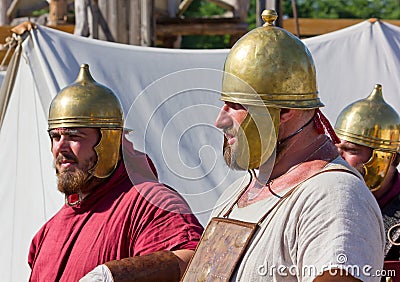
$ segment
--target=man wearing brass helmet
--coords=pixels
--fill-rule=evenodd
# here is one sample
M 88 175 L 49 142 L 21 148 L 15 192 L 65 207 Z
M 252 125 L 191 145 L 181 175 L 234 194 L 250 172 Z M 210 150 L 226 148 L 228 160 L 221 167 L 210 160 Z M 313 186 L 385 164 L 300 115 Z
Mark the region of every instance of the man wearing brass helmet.
M 49 111 L 48 128 L 58 183 L 58 189 L 65 194 L 66 204 L 39 231 L 34 237 L 31 244 L 28 259 L 31 270 L 30 281 L 178 281 L 194 251 L 203 229 L 186 203 L 177 193 L 159 183 L 145 160 L 145 155 L 135 150 L 125 150 L 128 141 L 123 134 L 123 111 L 118 98 L 110 89 L 94 81 L 89 71 L 88 65 L 83 64 L 75 82 L 60 91 L 51 103 Z M 124 141 L 124 152 L 120 143 Z
M 381 85 L 376 84 L 372 92 L 367 98 L 359 100 L 347 106 L 338 116 L 335 126 L 335 130 L 342 142 L 336 145 L 342 157 L 362 174 L 367 185 L 377 200 L 382 212 L 385 230 L 387 236 L 385 248 L 385 269 L 391 269 L 397 261 L 397 269 L 400 270 L 400 237 L 400 232 L 394 232 L 400 227 L 400 177 L 396 168 L 400 160 L 400 119 L 399 115 L 383 98 Z
M 267 10 L 262 13 L 266 23 L 243 36 L 232 48 L 225 62 L 221 99 L 225 102 L 215 123 L 225 133 L 224 156 L 228 165 L 233 169 L 248 170 L 248 174 L 231 185 L 224 192 L 213 211 L 212 216 L 193 257 L 183 277 L 183 281 L 360 281 L 380 281 L 375 275 L 383 266 L 383 225 L 379 208 L 360 175 L 340 157 L 335 145 L 325 132 L 335 141 L 339 141 L 328 121 L 317 108 L 323 106 L 318 96 L 314 63 L 306 46 L 296 37 L 283 29 L 273 26 L 276 15 L 275 11 Z

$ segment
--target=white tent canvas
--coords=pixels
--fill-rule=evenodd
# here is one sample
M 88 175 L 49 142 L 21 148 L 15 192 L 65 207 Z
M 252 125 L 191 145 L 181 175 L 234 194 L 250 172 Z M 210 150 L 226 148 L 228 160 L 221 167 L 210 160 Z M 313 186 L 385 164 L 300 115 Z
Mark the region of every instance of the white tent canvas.
M 0 71 L 0 85 L 1 85 L 6 73 L 6 71 Z
M 97 81 L 110 87 L 121 99 L 127 119 L 126 126 L 134 130 L 130 136 L 138 150 L 148 153 L 156 165 L 160 180 L 182 192 L 204 225 L 209 212 L 224 187 L 241 175 L 227 169 L 221 157 L 222 133 L 212 126 L 222 102 L 218 100 L 221 83 L 223 64 L 228 50 L 192 51 L 136 47 L 94 40 L 70 35 L 40 26 L 23 42 L 23 54 L 19 66 L 16 81 L 0 133 L 0 164 L 0 194 L 3 200 L 0 210 L 0 219 L 3 223 L 0 241 L 2 252 L 0 259 L 0 272 L 4 281 L 25 281 L 29 275 L 27 256 L 30 241 L 34 234 L 63 204 L 63 196 L 57 192 L 47 129 L 47 111 L 51 100 L 58 91 L 75 79 L 81 63 L 89 64 L 93 76 Z M 304 41 L 313 55 L 317 70 L 317 78 L 321 98 L 326 107 L 322 110 L 333 123 L 339 111 L 351 102 L 366 97 L 376 83 L 382 83 L 384 98 L 400 111 L 399 83 L 399 50 L 400 28 L 380 22 L 372 24 L 366 21 L 352 27 Z
M 234 174 L 228 170 L 220 156 L 222 152 L 222 134 L 212 126 L 222 102 L 218 99 L 222 78 L 221 71 L 228 50 L 198 51 L 188 51 L 138 47 L 112 43 L 75 36 L 39 26 L 23 43 L 23 54 L 20 62 L 15 84 L 0 133 L 0 144 L 3 149 L 0 158 L 4 166 L 0 174 L 0 192 L 5 202 L 0 209 L 0 218 L 3 223 L 0 239 L 3 249 L 0 270 L 6 281 L 25 281 L 29 275 L 29 268 L 27 264 L 27 252 L 33 235 L 63 204 L 63 197 L 57 190 L 47 130 L 47 114 L 51 100 L 60 89 L 73 82 L 78 73 L 80 64 L 87 63 L 95 80 L 110 87 L 119 97 L 123 105 L 126 118 L 125 126 L 133 130 L 129 137 L 134 142 L 136 149 L 147 152 L 155 163 L 160 180 L 183 194 L 203 224 L 207 222 L 210 210 L 224 187 L 229 184 Z
M 312 53 L 315 62 L 317 73 L 317 81 L 321 98 L 326 107 L 322 110 L 333 124 L 336 120 L 337 116 L 344 107 L 357 100 L 367 97 L 372 91 L 375 84 L 382 84 L 383 98 L 400 113 L 400 27 L 378 21 L 373 22 L 364 21 L 360 23 L 344 29 L 304 40 L 304 42 Z

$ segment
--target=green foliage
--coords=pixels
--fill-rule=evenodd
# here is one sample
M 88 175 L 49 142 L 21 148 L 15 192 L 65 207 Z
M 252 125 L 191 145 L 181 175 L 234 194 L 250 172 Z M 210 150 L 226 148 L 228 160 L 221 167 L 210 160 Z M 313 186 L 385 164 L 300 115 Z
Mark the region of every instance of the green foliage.
M 184 16 L 189 17 L 201 17 L 215 15 L 220 15 L 224 13 L 224 9 L 223 9 L 209 1 L 201 0 L 195 0 L 190 4 L 189 8 L 185 11 Z
M 399 19 L 400 15 L 400 0 L 338 0 L 334 1 L 330 0 L 297 0 L 298 17 L 305 18 L 351 18 L 366 19 L 374 17 L 382 19 Z M 283 0 L 282 5 L 284 14 L 290 17 L 293 17 L 292 4 L 292 0 Z
M 37 17 L 42 15 L 45 14 L 49 13 L 49 9 L 47 8 L 45 9 L 37 10 L 32 12 L 32 16 L 33 16 Z
M 366 19 L 370 18 L 391 19 L 400 19 L 400 0 L 296 0 L 298 13 L 298 17 L 305 18 L 351 18 Z M 184 36 L 182 42 L 182 48 L 200 49 L 209 48 L 229 48 L 229 35 L 224 36 Z M 203 0 L 194 0 L 184 15 L 187 17 L 209 17 L 215 15 L 221 15 L 226 11 L 209 1 Z M 247 21 L 250 30 L 256 27 L 256 2 L 259 0 L 250 0 L 250 6 Z M 293 18 L 292 0 L 282 0 L 283 15 Z
M 183 36 L 181 44 L 181 48 L 190 49 L 219 49 L 228 48 L 229 44 L 229 34 L 224 36 Z M 221 15 L 226 11 L 218 6 L 208 1 L 198 0 L 194 0 L 184 14 L 185 17 L 191 17 L 196 18 L 207 17 L 215 15 Z
M 230 47 L 230 35 L 226 35 L 222 36 L 184 36 L 182 39 L 181 48 L 192 49 L 221 49 Z M 219 15 L 223 15 L 226 11 L 222 8 L 209 1 L 203 0 L 194 0 L 191 4 L 188 9 L 184 14 L 185 17 L 191 17 L 195 18 L 208 17 Z M 250 0 L 250 6 L 247 21 L 249 25 L 249 30 L 256 27 L 256 16 L 255 12 L 256 8 L 256 0 Z
M 256 26 L 257 28 L 257 16 L 259 15 L 256 15 L 256 0 L 250 0 L 249 10 L 247 16 L 247 22 L 249 26 L 249 30 L 254 29 Z

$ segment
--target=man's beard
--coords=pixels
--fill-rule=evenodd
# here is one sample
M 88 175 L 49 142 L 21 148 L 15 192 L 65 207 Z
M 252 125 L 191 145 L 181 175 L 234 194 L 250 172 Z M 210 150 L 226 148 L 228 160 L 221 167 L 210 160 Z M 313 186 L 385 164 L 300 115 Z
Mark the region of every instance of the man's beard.
M 226 143 L 224 144 L 223 153 L 224 159 L 226 163 L 231 169 L 238 170 L 244 170 L 240 167 L 239 167 L 236 161 L 237 157 L 235 156 L 237 156 L 236 151 L 238 150 L 233 149 L 232 146 Z
M 68 196 L 69 195 L 76 194 L 83 191 L 86 183 L 87 185 L 87 182 L 91 175 L 90 174 L 79 169 L 74 170 L 76 171 L 68 171 L 62 172 L 57 174 L 58 182 L 58 190 Z
M 85 163 L 84 168 L 86 169 L 76 168 L 72 171 L 68 170 L 68 169 L 61 172 L 56 169 L 57 174 L 57 178 L 58 190 L 68 196 L 69 195 L 76 194 L 80 192 L 85 192 L 88 188 L 90 180 L 93 175 L 89 172 L 89 168 L 93 167 L 94 160 L 90 159 L 89 161 Z M 65 157 L 60 155 L 55 162 L 60 163 L 60 160 Z M 75 159 L 70 157 L 69 155 L 68 159 Z
M 237 163 L 237 157 L 239 148 L 239 144 L 235 143 L 232 145 L 227 144 L 226 140 L 224 143 L 223 153 L 224 159 L 226 163 L 231 169 L 238 170 L 245 170 L 244 168 L 240 167 Z M 278 163 L 280 159 L 286 155 L 285 149 L 288 147 L 286 143 L 282 143 L 284 144 L 277 145 L 276 148 L 276 153 L 274 163 Z M 271 161 L 272 156 L 266 161 Z

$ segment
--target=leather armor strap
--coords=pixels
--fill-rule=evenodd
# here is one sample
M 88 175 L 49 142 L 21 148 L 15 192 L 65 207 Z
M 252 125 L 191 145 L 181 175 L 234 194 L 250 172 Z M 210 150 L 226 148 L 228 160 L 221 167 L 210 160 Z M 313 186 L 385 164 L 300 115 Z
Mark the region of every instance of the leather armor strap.
M 115 282 L 136 281 L 146 282 L 155 281 L 166 282 L 179 281 L 180 277 L 179 259 L 170 251 L 165 250 L 163 251 L 159 251 L 151 254 L 140 256 L 136 256 L 123 259 L 106 262 L 105 264 L 110 270 Z

